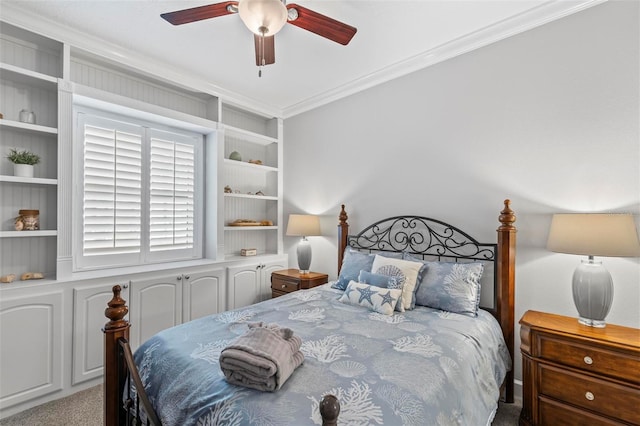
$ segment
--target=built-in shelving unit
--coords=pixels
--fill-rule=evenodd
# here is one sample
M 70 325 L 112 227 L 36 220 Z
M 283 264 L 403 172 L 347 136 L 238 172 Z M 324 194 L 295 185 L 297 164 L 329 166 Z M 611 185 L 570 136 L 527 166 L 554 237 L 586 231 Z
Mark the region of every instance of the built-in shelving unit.
M 253 113 L 222 103 L 221 110 L 221 119 L 224 135 L 224 169 L 222 185 L 232 192 L 224 193 L 224 207 L 225 259 L 237 256 L 242 248 L 256 248 L 259 254 L 276 254 L 281 252 L 282 231 L 280 225 L 282 214 L 281 197 L 282 179 L 281 166 L 282 162 L 281 123 L 278 119 Z M 274 226 L 227 226 L 236 219 L 245 219 L 259 222 L 268 221 Z M 229 159 L 232 152 L 240 153 L 241 160 Z
M 58 138 L 58 79 L 62 77 L 62 43 L 38 35 L 14 26 L 3 23 L 0 29 L 0 111 L 3 115 L 0 124 L 2 135 L 0 142 L 0 200 L 0 247 L 3 254 L 0 260 L 0 275 L 15 274 L 19 276 L 25 272 L 40 272 L 52 277 L 56 275 L 57 196 Z M 11 148 L 33 151 L 42 159 L 35 167 L 34 178 L 13 177 L 13 165 L 5 157 Z M 21 209 L 40 210 L 40 231 L 14 231 L 15 218 Z M 34 122 L 20 122 L 20 114 L 23 110 L 33 113 Z

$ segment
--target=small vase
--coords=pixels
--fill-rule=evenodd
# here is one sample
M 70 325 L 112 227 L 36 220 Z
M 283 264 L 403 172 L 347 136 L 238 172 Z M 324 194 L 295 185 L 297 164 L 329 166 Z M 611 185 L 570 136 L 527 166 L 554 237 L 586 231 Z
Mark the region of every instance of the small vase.
M 33 165 L 21 164 L 14 164 L 14 176 L 19 177 L 27 177 L 31 178 L 34 177 L 34 167 Z

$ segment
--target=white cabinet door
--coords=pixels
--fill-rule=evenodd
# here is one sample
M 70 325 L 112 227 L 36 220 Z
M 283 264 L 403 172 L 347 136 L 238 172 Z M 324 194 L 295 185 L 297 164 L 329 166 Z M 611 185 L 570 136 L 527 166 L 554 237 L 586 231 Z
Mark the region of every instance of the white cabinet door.
M 211 271 L 192 273 L 187 273 L 183 274 L 183 297 L 184 301 L 183 312 L 183 321 L 186 322 L 194 319 L 224 311 L 226 306 L 224 298 L 225 288 L 225 268 L 217 268 Z
M 257 303 L 270 298 L 271 297 L 270 282 L 271 273 L 276 270 L 286 269 L 286 257 L 265 262 L 250 263 L 227 268 L 228 274 L 228 309 L 233 309 Z
M 262 280 L 261 275 L 261 263 L 254 263 L 237 266 L 227 268 L 228 298 L 228 309 L 234 309 L 256 303 L 261 300 L 260 296 L 261 292 L 260 288 Z
M 105 310 L 113 295 L 112 288 L 114 284 L 100 284 L 102 285 L 87 286 L 74 288 L 73 295 L 74 322 L 73 349 L 72 384 L 77 384 L 97 377 L 101 377 L 103 373 L 104 349 L 104 334 L 101 330 L 108 321 L 105 315 Z M 129 303 L 128 283 L 121 285 L 121 297 Z
M 158 332 L 176 325 L 182 323 L 182 275 L 174 273 L 165 277 L 130 281 L 129 319 L 131 324 L 130 335 L 130 343 L 133 351 L 143 343 Z
M 63 319 L 63 291 L 32 295 L 16 298 L 4 298 L 0 303 L 0 336 L 2 336 L 2 346 L 0 350 L 0 410 L 31 399 L 62 389 Z

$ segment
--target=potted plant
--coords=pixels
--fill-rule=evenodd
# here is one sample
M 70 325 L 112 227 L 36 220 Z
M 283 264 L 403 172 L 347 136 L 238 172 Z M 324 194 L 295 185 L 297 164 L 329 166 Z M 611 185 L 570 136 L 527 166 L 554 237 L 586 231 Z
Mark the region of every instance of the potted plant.
M 40 162 L 40 157 L 36 154 L 27 150 L 20 151 L 14 148 L 10 150 L 10 151 L 6 158 L 14 164 L 14 175 L 20 177 L 34 177 L 34 166 Z

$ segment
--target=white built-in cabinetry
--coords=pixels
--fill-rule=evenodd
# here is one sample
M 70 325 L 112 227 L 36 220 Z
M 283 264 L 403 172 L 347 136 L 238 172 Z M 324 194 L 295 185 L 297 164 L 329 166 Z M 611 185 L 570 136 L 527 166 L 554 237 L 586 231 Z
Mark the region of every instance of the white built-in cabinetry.
M 270 284 L 271 272 L 278 270 L 286 269 L 286 259 L 280 259 L 264 262 L 260 262 L 249 264 L 243 264 L 227 268 L 229 285 L 228 302 L 228 308 L 233 309 L 257 303 L 265 300 L 271 298 L 271 291 Z
M 122 286 L 121 296 L 128 302 L 132 345 L 134 349 L 156 332 L 181 323 L 270 298 L 270 272 L 288 267 L 288 257 L 283 253 L 282 190 L 282 119 L 229 101 L 220 96 L 138 70 L 2 21 L 0 35 L 0 171 L 0 275 L 17 274 L 16 282 L 0 285 L 0 418 L 102 382 L 104 312 L 115 284 Z M 73 103 L 95 107 L 114 105 L 144 117 L 161 117 L 167 124 L 203 133 L 205 157 L 205 179 L 203 258 L 183 263 L 150 265 L 137 269 L 79 272 L 73 268 Z M 3 157 L 11 148 L 30 149 L 42 157 L 33 178 L 14 177 L 12 164 Z M 14 219 L 22 208 L 40 210 L 40 231 L 14 231 Z M 270 225 L 234 227 L 229 225 L 238 218 L 264 222 Z M 23 272 L 44 272 L 45 280 L 20 281 Z M 36 124 L 18 121 L 22 108 L 34 112 Z M 255 248 L 259 255 L 249 258 L 239 256 L 242 248 Z M 228 159 L 232 151 L 240 152 L 242 161 Z

